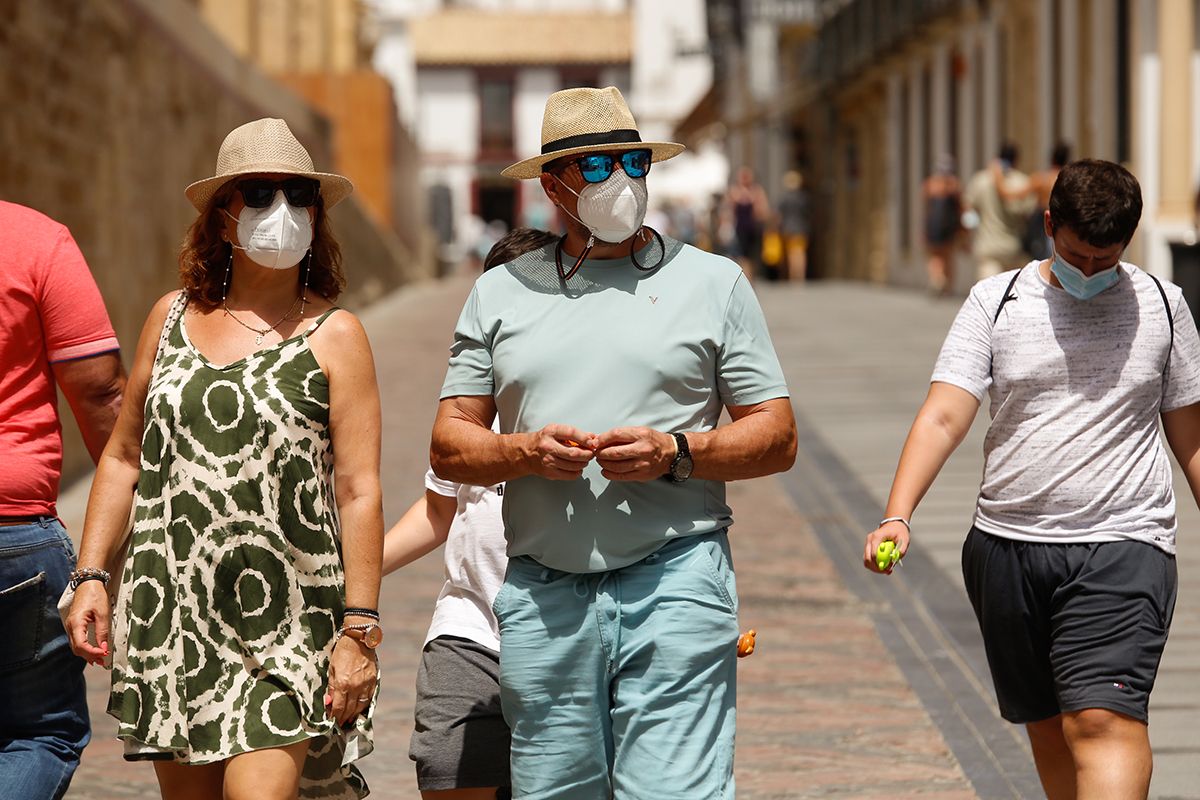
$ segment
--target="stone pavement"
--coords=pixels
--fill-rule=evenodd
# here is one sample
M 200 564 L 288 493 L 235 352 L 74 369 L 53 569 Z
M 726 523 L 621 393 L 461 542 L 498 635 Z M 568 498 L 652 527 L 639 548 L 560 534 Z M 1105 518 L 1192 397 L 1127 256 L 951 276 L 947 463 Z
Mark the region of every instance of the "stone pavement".
M 740 664 L 737 776 L 739 798 L 1015 798 L 1039 796 L 1026 748 L 1020 734 L 997 719 L 957 570 L 955 549 L 966 527 L 979 474 L 979 431 L 961 447 L 918 517 L 918 547 L 892 579 L 870 575 L 859 564 L 862 535 L 878 514 L 903 437 L 924 392 L 929 367 L 956 306 L 909 293 L 837 284 L 760 289 L 800 416 L 803 451 L 795 469 L 784 477 L 731 484 L 730 495 L 737 521 L 732 534 L 744 626 L 759 630 L 758 651 Z M 457 280 L 406 288 L 362 314 L 374 347 L 385 408 L 383 470 L 386 521 L 394 522 L 419 491 L 450 332 L 469 283 Z M 381 653 L 385 687 L 376 719 L 376 752 L 361 763 L 376 798 L 418 798 L 407 753 L 418 650 L 442 576 L 437 554 L 385 579 L 381 606 L 389 633 Z M 1195 602 L 1183 591 L 1153 713 L 1156 754 L 1155 798 L 1200 798 L 1194 787 L 1196 748 L 1185 732 L 1186 716 L 1197 708 L 1198 692 L 1188 686 L 1199 662 Z M 98 670 L 89 674 L 95 736 L 67 797 L 75 800 L 157 796 L 150 766 L 122 763 L 110 719 L 103 712 L 108 678 Z M 87 486 L 68 491 L 60 508 L 70 530 L 78 535 Z M 1179 505 L 1195 522 L 1200 516 L 1186 499 Z

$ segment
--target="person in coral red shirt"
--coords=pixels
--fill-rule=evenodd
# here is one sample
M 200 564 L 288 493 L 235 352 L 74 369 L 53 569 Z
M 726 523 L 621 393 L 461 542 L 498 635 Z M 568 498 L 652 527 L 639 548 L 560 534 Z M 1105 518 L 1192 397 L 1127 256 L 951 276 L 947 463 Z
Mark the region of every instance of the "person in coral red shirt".
M 125 380 L 114 332 L 98 289 L 79 248 L 64 226 L 29 208 L 0 201 L 0 642 L 0 774 L 6 795 L 37 800 L 63 797 L 90 734 L 83 678 L 84 661 L 73 654 L 55 605 L 76 562 L 71 542 L 55 513 L 63 455 L 56 386 L 65 394 L 93 460 L 98 460 L 115 422 Z

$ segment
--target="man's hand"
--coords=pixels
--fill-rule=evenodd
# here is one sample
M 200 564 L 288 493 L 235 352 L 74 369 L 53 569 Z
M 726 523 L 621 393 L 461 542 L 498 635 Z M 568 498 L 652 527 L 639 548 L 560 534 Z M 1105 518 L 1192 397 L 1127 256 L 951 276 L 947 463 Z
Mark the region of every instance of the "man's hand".
M 674 437 L 669 434 L 644 427 L 626 427 L 613 429 L 597 437 L 592 449 L 606 479 L 618 481 L 651 481 L 661 477 L 667 473 L 676 453 Z
M 587 464 L 595 457 L 593 452 L 596 436 L 567 425 L 549 424 L 539 431 L 528 434 L 527 459 L 534 475 L 553 480 L 573 480 L 579 478 Z
M 899 550 L 902 558 L 908 551 L 910 537 L 907 526 L 897 521 L 891 521 L 885 523 L 874 531 L 869 534 L 864 545 L 863 558 L 864 567 L 873 572 L 882 572 L 889 575 L 892 571 L 893 567 L 883 570 L 879 568 L 876 558 L 876 553 L 880 544 L 885 541 L 893 541 Z

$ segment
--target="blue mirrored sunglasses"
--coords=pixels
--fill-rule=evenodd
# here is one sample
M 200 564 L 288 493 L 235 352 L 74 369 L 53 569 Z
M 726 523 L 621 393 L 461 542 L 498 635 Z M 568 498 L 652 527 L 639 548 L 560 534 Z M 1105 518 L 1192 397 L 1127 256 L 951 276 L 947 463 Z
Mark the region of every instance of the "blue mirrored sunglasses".
M 589 183 L 599 183 L 608 179 L 612 173 L 618 160 L 627 175 L 631 178 L 644 178 L 649 171 L 651 164 L 651 151 L 647 149 L 640 149 L 623 152 L 618 158 L 608 154 L 587 154 L 575 160 L 585 181 Z

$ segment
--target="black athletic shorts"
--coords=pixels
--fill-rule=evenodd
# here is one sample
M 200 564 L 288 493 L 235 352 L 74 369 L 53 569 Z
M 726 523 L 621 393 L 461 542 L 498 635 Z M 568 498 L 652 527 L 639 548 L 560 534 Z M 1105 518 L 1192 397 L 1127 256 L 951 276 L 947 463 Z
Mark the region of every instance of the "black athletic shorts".
M 978 618 L 1002 717 L 1013 723 L 1029 723 L 1051 718 L 1063 712 L 1094 708 L 1109 709 L 1145 722 L 1149 698 L 1166 641 L 1176 599 L 1177 578 L 1175 557 L 1151 545 L 1133 541 L 1069 544 L 1027 542 L 991 535 L 973 527 L 963 544 L 962 565 L 966 589 Z
M 432 791 L 499 786 L 498 798 L 510 798 L 510 732 L 501 712 L 499 692 L 499 653 L 466 638 L 437 637 L 428 643 L 423 652 L 416 683 L 415 726 L 410 745 L 410 758 L 416 762 L 418 788 L 422 791 Z

